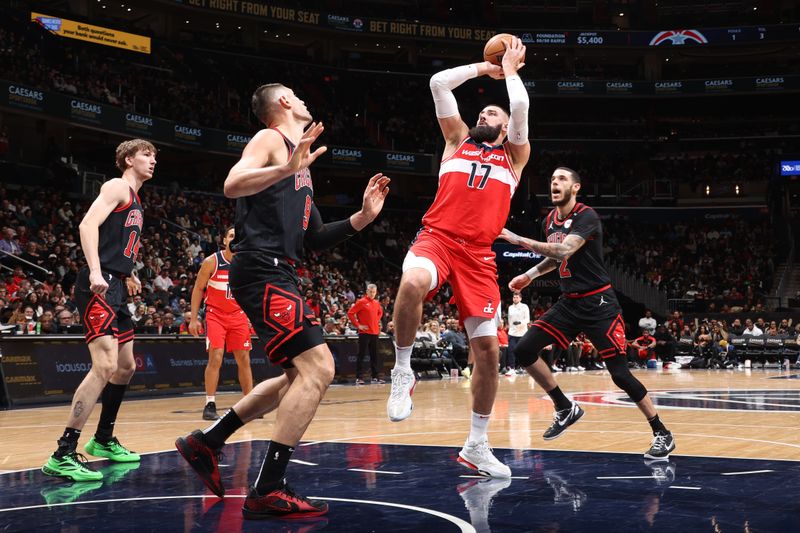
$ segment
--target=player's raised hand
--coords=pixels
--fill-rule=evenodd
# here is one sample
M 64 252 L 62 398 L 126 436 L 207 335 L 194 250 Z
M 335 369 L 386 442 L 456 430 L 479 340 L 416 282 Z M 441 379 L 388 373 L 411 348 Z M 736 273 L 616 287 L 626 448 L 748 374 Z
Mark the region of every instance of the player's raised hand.
M 311 146 L 322 133 L 324 129 L 323 123 L 312 123 L 310 127 L 305 131 L 294 151 L 291 158 L 287 164 L 293 173 L 308 167 L 321 155 L 327 151 L 327 147 L 323 146 L 311 153 Z
M 483 74 L 487 75 L 492 78 L 498 80 L 504 79 L 505 75 L 503 69 L 500 65 L 496 65 L 486 60 L 483 65 L 483 71 L 478 75 Z
M 502 59 L 502 69 L 507 76 L 515 73 L 524 66 L 526 48 L 518 37 L 514 37 L 510 46 L 506 49 Z
M 369 181 L 364 193 L 361 212 L 369 222 L 373 221 L 381 211 L 384 204 L 385 199 L 389 192 L 389 188 L 390 178 L 380 173 L 373 176 Z
M 517 292 L 519 292 L 530 284 L 532 280 L 527 274 L 523 273 L 523 274 L 517 276 L 510 281 L 508 285 L 510 290 Z

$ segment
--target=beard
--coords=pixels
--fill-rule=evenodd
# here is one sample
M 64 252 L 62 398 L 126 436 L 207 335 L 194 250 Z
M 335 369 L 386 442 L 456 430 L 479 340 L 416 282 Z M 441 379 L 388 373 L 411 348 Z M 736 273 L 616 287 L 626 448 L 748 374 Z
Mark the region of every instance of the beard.
M 562 192 L 562 196 L 561 200 L 557 201 L 553 201 L 553 203 L 556 207 L 560 207 L 568 204 L 572 199 L 573 195 L 571 189 L 567 189 Z
M 470 137 L 478 143 L 491 142 L 495 141 L 501 133 L 501 126 L 478 125 L 471 128 L 468 133 Z

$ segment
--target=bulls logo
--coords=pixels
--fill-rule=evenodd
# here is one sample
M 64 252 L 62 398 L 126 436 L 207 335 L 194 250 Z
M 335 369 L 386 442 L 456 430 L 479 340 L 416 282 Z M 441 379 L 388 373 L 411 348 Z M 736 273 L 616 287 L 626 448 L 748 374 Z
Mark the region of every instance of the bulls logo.
M 699 44 L 707 44 L 708 40 L 699 30 L 690 29 L 688 30 L 672 30 L 662 31 L 656 34 L 649 43 L 650 46 L 658 46 L 667 43 L 674 45 L 682 45 L 693 42 Z

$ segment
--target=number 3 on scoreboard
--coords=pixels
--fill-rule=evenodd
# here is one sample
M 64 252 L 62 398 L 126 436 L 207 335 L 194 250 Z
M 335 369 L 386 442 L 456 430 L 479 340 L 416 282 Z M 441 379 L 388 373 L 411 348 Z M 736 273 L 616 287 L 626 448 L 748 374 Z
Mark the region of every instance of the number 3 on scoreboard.
M 139 236 L 137 231 L 131 231 L 127 245 L 123 253 L 125 257 L 130 258 L 135 258 L 139 251 L 140 241 Z

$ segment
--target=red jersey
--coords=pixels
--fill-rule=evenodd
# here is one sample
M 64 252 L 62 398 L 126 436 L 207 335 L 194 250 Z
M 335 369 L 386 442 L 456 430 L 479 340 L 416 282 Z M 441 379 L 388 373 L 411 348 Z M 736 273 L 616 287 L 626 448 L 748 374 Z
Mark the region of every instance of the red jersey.
M 443 231 L 453 237 L 463 239 L 469 244 L 490 246 L 500 233 L 506 222 L 510 208 L 511 199 L 519 182 L 504 145 L 491 146 L 477 142 L 467 136 L 452 155 L 442 161 L 439 173 L 439 185 L 435 199 L 422 220 L 424 226 Z
M 209 280 L 206 289 L 206 294 L 204 300 L 208 310 L 224 314 L 228 314 L 241 312 L 241 308 L 233 297 L 230 290 L 228 281 L 230 264 L 224 257 L 221 251 L 214 254 L 216 265 L 215 269 Z
M 383 315 L 383 309 L 377 300 L 365 296 L 355 302 L 353 306 L 348 310 L 347 315 L 349 319 L 357 329 L 359 333 L 375 335 L 380 334 L 380 320 Z M 358 329 L 358 325 L 365 325 L 369 328 L 365 330 Z

